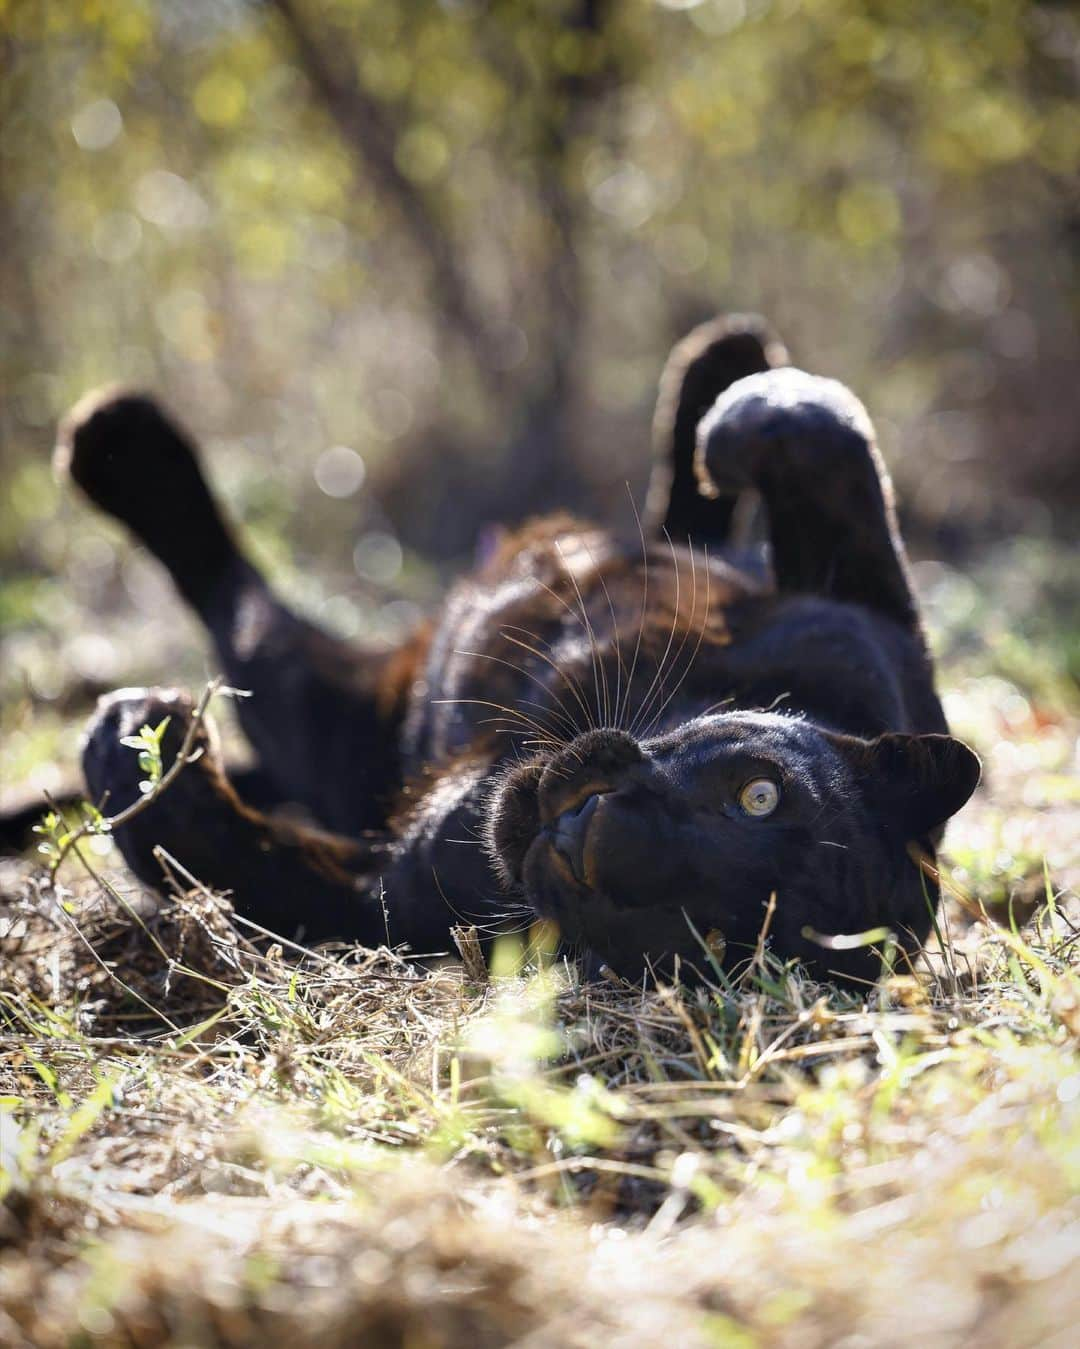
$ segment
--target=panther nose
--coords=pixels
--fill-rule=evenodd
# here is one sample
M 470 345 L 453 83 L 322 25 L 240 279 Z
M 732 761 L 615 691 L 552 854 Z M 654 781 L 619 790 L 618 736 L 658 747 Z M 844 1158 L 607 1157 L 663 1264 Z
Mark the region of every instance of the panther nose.
M 583 885 L 589 885 L 585 860 L 585 847 L 590 826 L 600 799 L 600 794 L 594 793 L 578 806 L 562 813 L 556 821 L 552 839 L 553 847 L 567 862 L 576 879 Z

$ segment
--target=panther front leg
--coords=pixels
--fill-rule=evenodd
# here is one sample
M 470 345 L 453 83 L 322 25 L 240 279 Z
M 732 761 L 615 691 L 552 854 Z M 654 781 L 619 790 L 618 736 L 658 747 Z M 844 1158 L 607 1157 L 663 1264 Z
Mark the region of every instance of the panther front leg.
M 723 394 L 699 424 L 695 465 L 703 493 L 714 497 L 734 495 L 748 487 L 759 490 L 768 509 L 774 573 L 780 592 L 812 593 L 865 605 L 884 614 L 921 637 L 917 606 L 910 583 L 905 552 L 897 527 L 890 480 L 877 448 L 873 427 L 864 406 L 844 385 L 789 367 L 754 375 L 739 381 Z
M 381 909 L 365 895 L 361 879 L 371 857 L 362 844 L 263 815 L 240 799 L 222 764 L 213 723 L 206 717 L 196 731 L 192 758 L 160 795 L 114 831 L 114 839 L 131 871 L 148 886 L 161 888 L 165 873 L 157 851 L 161 849 L 204 885 L 229 893 L 238 913 L 285 937 L 298 934 L 311 942 L 346 936 L 373 944 L 384 940 Z M 88 794 L 113 817 L 139 801 L 142 772 L 136 752 L 122 741 L 169 718 L 162 742 L 162 763 L 166 772 L 175 761 L 191 724 L 193 705 L 189 695 L 170 689 L 123 689 L 102 698 L 84 736 L 82 759 Z
M 480 844 L 480 826 L 487 793 L 486 764 L 462 765 L 431 786 L 394 829 L 353 841 L 260 813 L 240 797 L 221 763 L 212 722 L 205 720 L 196 730 L 195 756 L 159 797 L 115 831 L 115 840 L 131 870 L 148 886 L 159 888 L 164 880 L 160 849 L 211 889 L 228 892 L 238 913 L 277 934 L 313 942 L 336 940 L 408 946 L 415 954 L 451 950 L 450 928 L 459 923 L 492 927 L 506 905 Z M 103 697 L 85 735 L 82 763 L 90 796 L 113 816 L 139 800 L 141 771 L 136 753 L 122 741 L 168 717 L 161 758 L 166 769 L 172 764 L 192 723 L 192 699 L 179 691 L 127 689 Z

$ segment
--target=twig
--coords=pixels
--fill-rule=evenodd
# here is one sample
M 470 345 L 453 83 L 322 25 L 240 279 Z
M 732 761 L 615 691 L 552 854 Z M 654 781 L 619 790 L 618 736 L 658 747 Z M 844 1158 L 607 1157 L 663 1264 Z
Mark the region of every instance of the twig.
M 180 1034 L 180 1028 L 164 1013 L 126 981 L 106 962 L 83 931 L 76 920 L 67 910 L 62 903 L 58 907 L 65 920 L 96 962 L 128 995 L 148 1009 L 153 1015 L 165 1023 L 174 1034 Z M 80 851 L 78 855 L 84 866 L 87 865 Z
M 454 926 L 451 930 L 451 935 L 461 957 L 465 984 L 482 987 L 489 982 L 489 973 L 475 926 Z
M 202 756 L 203 749 L 193 752 L 194 742 L 211 699 L 222 689 L 223 679 L 218 675 L 207 684 L 193 712 L 185 736 L 173 762 L 160 779 L 151 786 L 150 790 L 130 805 L 113 816 L 98 820 L 86 820 L 64 839 L 50 865 L 50 874 L 55 875 L 67 856 L 83 838 L 90 834 L 108 834 L 125 825 L 156 801 L 175 780 L 187 765 L 196 761 Z M 63 819 L 63 815 L 47 793 L 45 797 L 51 808 Z

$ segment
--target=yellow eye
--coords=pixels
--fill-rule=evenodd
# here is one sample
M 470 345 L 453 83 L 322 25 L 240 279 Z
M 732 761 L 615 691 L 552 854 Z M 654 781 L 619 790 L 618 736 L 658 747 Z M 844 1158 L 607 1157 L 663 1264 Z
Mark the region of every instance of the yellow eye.
M 739 795 L 739 804 L 746 814 L 758 818 L 767 816 L 774 812 L 779 802 L 779 787 L 769 778 L 760 778 L 751 781 L 743 787 Z

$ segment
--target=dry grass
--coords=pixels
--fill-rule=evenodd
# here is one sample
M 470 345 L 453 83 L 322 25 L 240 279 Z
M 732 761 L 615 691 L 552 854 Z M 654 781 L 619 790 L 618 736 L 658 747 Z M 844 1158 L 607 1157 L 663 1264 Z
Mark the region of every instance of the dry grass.
M 22 876 L 0 919 L 0 951 L 9 973 L 1 996 L 0 1098 L 7 1191 L 0 1217 L 0 1341 L 21 1345 L 399 1344 L 403 1345 L 772 1344 L 1061 1344 L 1080 1312 L 1080 1060 L 1080 940 L 1067 902 L 1054 900 L 1021 937 L 952 912 L 954 937 L 918 979 L 896 975 L 863 1000 L 814 985 L 763 960 L 735 988 L 652 991 L 581 984 L 562 967 L 466 982 L 459 966 L 421 973 L 388 951 L 298 952 L 236 934 L 224 900 L 193 889 L 132 916 L 89 881 L 74 891 Z
M 33 864 L 6 863 L 0 890 L 0 1345 L 235 1346 L 693 1346 L 1071 1346 L 1080 1316 L 1080 799 L 1076 776 L 1077 705 L 1063 644 L 1073 629 L 1053 618 L 1024 637 L 1023 615 L 1040 611 L 1029 593 L 1008 594 L 1028 573 L 1012 564 L 981 592 L 953 575 L 927 589 L 932 618 L 947 661 L 950 721 L 983 751 L 988 783 L 950 829 L 950 884 L 941 939 L 915 976 L 892 975 L 862 998 L 817 985 L 762 958 L 736 986 L 658 991 L 582 983 L 572 969 L 521 970 L 519 953 L 502 949 L 492 976 L 470 962 L 423 972 L 389 951 L 298 951 L 232 922 L 227 901 L 193 886 L 151 901 L 105 857 L 97 884 L 69 858 L 54 888 Z

